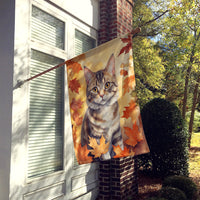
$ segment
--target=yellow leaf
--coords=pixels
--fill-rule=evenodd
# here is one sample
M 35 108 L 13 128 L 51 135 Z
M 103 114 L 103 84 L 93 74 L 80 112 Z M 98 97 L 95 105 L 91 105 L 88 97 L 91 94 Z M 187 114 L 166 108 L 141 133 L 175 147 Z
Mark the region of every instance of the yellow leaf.
M 109 142 L 106 143 L 106 141 L 103 135 L 100 139 L 100 144 L 98 144 L 96 139 L 89 136 L 89 146 L 94 149 L 90 150 L 91 154 L 94 155 L 95 158 L 99 157 L 103 154 L 107 153 L 109 148 Z

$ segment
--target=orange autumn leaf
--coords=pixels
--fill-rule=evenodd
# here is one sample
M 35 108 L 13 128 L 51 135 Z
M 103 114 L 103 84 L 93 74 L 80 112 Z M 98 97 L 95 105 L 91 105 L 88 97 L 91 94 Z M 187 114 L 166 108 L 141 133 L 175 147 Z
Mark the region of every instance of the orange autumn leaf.
M 132 129 L 128 127 L 124 127 L 125 134 L 129 137 L 127 138 L 129 139 L 125 140 L 125 143 L 131 146 L 136 146 L 137 143 L 143 140 L 143 137 L 140 131 L 139 130 L 139 126 L 138 128 L 136 121 L 133 125 L 133 129 Z
M 135 86 L 135 75 L 134 75 L 127 77 L 124 81 L 123 87 L 124 89 L 124 93 L 123 94 L 130 92 L 132 89 L 133 91 L 133 89 Z
M 125 111 L 123 111 L 123 115 L 122 118 L 126 118 L 127 119 L 132 116 L 132 114 L 136 108 L 137 106 L 136 101 L 135 103 L 132 99 L 129 104 L 129 106 L 125 107 Z
M 120 69 L 120 75 L 121 75 L 125 76 L 129 74 L 128 73 L 126 70 L 122 69 L 121 71 Z
M 68 71 L 70 68 L 74 74 L 79 73 L 80 69 L 81 71 L 82 69 L 81 65 L 77 62 L 72 61 L 74 60 L 70 60 L 66 62 Z
M 75 152 L 77 160 L 79 164 L 91 163 L 93 160 L 94 159 L 90 156 L 87 155 L 90 153 L 90 152 L 87 147 L 87 145 L 84 145 L 82 148 L 81 144 L 78 144 L 76 148 L 75 146 Z
M 123 43 L 127 43 L 127 45 L 123 47 L 120 51 L 120 52 L 118 56 L 123 53 L 125 53 L 125 54 L 129 52 L 132 47 L 132 38 L 131 34 L 127 36 L 129 37 L 127 38 L 121 38 L 121 39 Z
M 115 158 L 125 157 L 130 155 L 130 151 L 127 146 L 124 146 L 124 150 L 123 151 L 119 145 L 117 146 L 112 145 L 113 147 L 113 149 L 116 154 L 114 157 Z
M 74 112 L 72 115 L 72 117 L 77 126 L 80 126 L 82 124 L 83 118 L 82 116 L 81 118 L 78 112 Z
M 81 99 L 75 100 L 75 98 L 73 98 L 71 104 L 70 103 L 70 108 L 75 111 L 79 111 L 77 110 L 81 109 L 83 102 L 82 103 Z
M 109 148 L 109 143 L 106 143 L 106 141 L 103 135 L 100 139 L 100 144 L 98 144 L 96 139 L 95 138 L 91 138 L 89 135 L 89 146 L 94 149 L 90 150 L 91 154 L 94 155 L 94 158 L 100 157 L 103 154 L 107 153 Z
M 69 87 L 73 93 L 74 90 L 74 92 L 79 93 L 79 89 L 81 86 L 79 82 L 75 77 L 72 81 L 71 79 L 69 83 Z
M 76 130 L 77 132 L 76 126 L 72 125 L 72 131 L 73 141 L 76 142 L 77 137 L 76 134 Z

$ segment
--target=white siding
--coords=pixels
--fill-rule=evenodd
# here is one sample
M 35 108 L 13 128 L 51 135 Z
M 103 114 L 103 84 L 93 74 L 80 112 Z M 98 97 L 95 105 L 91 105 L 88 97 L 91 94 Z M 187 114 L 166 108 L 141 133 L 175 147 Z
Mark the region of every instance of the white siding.
M 98 21 L 99 13 L 99 0 L 61 0 L 49 0 L 52 2 L 57 4 L 64 9 L 76 17 L 80 19 L 84 22 L 93 27 L 96 29 L 98 29 L 98 25 L 99 25 Z
M 29 107 L 30 87 L 30 82 L 26 83 L 20 87 L 16 87 L 18 82 L 26 79 L 30 77 L 31 49 L 45 53 L 56 57 L 60 59 L 65 60 L 72 58 L 75 54 L 75 29 L 79 30 L 95 39 L 97 38 L 98 8 L 97 10 L 98 1 L 94 0 L 80 0 L 70 1 L 62 0 L 54 1 L 58 6 L 43 0 L 34 0 L 30 1 L 24 0 L 15 0 L 15 36 L 14 33 L 14 24 L 11 19 L 14 19 L 14 2 L 4 0 L 6 7 L 1 5 L 2 11 L 0 15 L 4 14 L 10 22 L 0 20 L 0 25 L 4 24 L 6 28 L 0 30 L 5 30 L 2 38 L 5 46 L 10 47 L 9 51 L 2 49 L 6 55 L 1 53 L 0 57 L 3 55 L 6 62 L 2 62 L 6 68 L 1 67 L 4 73 L 0 73 L 1 89 L 1 96 L 4 95 L 3 103 L 3 112 L 7 113 L 2 116 L 3 120 L 1 123 L 0 156 L 0 169 L 5 175 L 2 180 L 2 176 L 0 172 L 0 200 L 27 200 L 31 199 L 36 200 L 65 199 L 65 200 L 74 198 L 85 199 L 94 199 L 98 192 L 98 165 L 95 164 L 78 167 L 74 167 L 73 147 L 69 109 L 67 86 L 65 89 L 65 104 L 64 151 L 63 169 L 41 177 L 30 179 L 27 172 L 28 168 L 28 134 L 30 106 Z M 54 47 L 50 48 L 51 44 L 45 46 L 42 41 L 37 41 L 31 37 L 31 3 L 55 17 L 56 17 L 65 23 L 65 48 L 61 49 Z M 13 56 L 14 58 L 14 77 L 12 77 L 13 73 Z M 13 15 L 13 18 L 7 16 L 6 14 Z M 80 11 L 83 5 L 85 11 Z M 15 41 L 14 48 L 13 47 L 13 36 Z M 10 197 L 8 199 L 8 193 L 10 189 Z M 12 104 L 12 91 L 13 93 L 13 107 Z M 10 176 L 10 188 L 9 187 L 9 174 Z M 13 117 L 11 118 L 11 108 Z M 12 79 L 14 88 L 12 88 Z M 87 13 L 86 17 L 83 13 Z M 2 102 L 0 105 L 2 110 Z M 6 131 L 2 134 L 2 130 Z M 12 138 L 11 135 L 11 128 L 12 130 Z M 66 76 L 65 83 L 67 83 Z
M 12 102 L 13 80 L 13 68 L 14 46 L 14 0 L 1 0 L 0 7 L 0 200 L 8 200 L 9 192 L 10 163 L 11 143 L 12 119 Z

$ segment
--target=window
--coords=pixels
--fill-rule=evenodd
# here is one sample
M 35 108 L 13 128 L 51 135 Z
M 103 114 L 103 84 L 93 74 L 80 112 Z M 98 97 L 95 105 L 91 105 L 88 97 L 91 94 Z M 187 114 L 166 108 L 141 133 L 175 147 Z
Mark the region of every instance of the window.
M 96 47 L 96 40 L 83 33 L 76 29 L 75 32 L 75 55 L 78 55 L 83 53 L 95 47 Z
M 32 12 L 31 31 L 31 38 L 49 45 L 57 47 L 61 49 L 64 49 L 64 22 L 63 22 L 56 18 L 50 15 L 45 12 L 34 6 L 33 5 Z
M 48 174 L 63 169 L 63 135 L 64 95 L 64 67 L 59 68 L 51 71 L 37 78 L 30 81 L 29 123 L 28 148 L 28 178 L 36 177 Z M 33 6 L 32 13 L 31 36 L 35 41 L 47 46 L 51 51 L 51 46 L 64 49 L 64 22 L 63 22 L 56 18 Z M 63 60 L 52 55 L 47 54 L 34 49 L 31 50 L 30 72 L 30 76 L 33 76 L 63 62 Z

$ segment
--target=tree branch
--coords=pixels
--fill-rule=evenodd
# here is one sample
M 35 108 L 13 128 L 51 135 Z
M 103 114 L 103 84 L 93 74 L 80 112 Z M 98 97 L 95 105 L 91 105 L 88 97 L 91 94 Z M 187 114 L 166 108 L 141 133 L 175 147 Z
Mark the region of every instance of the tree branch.
M 146 88 L 149 90 L 154 93 L 158 92 L 162 94 L 163 94 L 167 91 L 164 89 L 158 89 L 150 85 L 146 82 L 138 75 L 136 73 L 135 77 L 139 79 L 140 81 L 145 87 Z
M 155 21 L 164 15 L 168 12 L 170 11 L 168 10 L 165 11 L 160 15 L 153 19 L 148 21 L 148 22 L 145 23 L 140 26 L 141 27 L 145 26 Z

